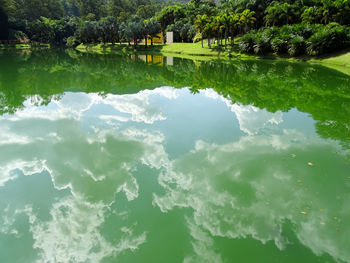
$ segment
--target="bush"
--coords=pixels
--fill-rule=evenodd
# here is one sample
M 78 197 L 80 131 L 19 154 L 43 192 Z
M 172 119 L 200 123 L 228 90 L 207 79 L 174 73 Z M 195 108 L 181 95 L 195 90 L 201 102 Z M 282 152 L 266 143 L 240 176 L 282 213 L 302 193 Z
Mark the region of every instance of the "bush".
M 245 53 L 254 53 L 255 37 L 255 31 L 250 31 L 241 38 L 239 45 L 240 50 Z
M 81 43 L 74 37 L 76 36 L 71 36 L 67 38 L 66 41 L 66 46 L 70 48 L 74 48 L 78 46 Z
M 22 43 L 28 43 L 29 41 L 28 36 L 23 32 L 19 30 L 9 30 L 9 38 L 10 40 L 14 40 L 18 41 Z
M 306 44 L 304 38 L 301 36 L 297 36 L 293 38 L 292 38 L 289 43 L 288 46 L 288 54 L 291 56 L 297 56 L 305 54 L 306 50 Z
M 199 32 L 197 32 L 193 39 L 193 43 L 200 42 L 202 39 L 202 34 Z
M 254 43 L 253 49 L 255 54 L 265 54 L 270 52 L 271 51 L 271 47 L 269 43 L 269 38 L 262 34 L 263 33 L 258 33 L 254 38 Z
M 52 43 L 54 39 L 55 35 L 54 32 L 53 27 L 43 21 L 38 19 L 29 23 L 28 22 L 27 33 L 28 35 L 31 40 L 36 42 L 43 43 Z
M 319 55 L 340 50 L 348 46 L 349 44 L 349 29 L 346 27 L 335 23 L 331 23 L 323 27 L 318 28 L 318 30 L 308 39 L 307 44 L 307 54 L 312 55 Z
M 335 22 L 327 25 L 307 25 L 303 24 L 287 25 L 280 27 L 274 27 L 257 30 L 252 30 L 242 37 L 239 44 L 240 51 L 246 53 L 265 54 L 271 51 L 278 54 L 288 54 L 291 56 L 298 56 L 306 54 L 313 55 L 319 55 L 340 50 L 349 46 L 350 42 L 350 31 L 349 27 L 341 26 Z

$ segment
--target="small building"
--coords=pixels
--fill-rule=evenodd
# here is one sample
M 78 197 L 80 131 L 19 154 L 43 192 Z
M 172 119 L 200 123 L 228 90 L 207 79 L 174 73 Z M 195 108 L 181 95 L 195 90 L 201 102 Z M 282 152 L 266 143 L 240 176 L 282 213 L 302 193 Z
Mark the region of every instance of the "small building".
M 172 32 L 167 32 L 166 35 L 166 39 L 167 43 L 173 43 L 174 41 L 174 33 Z
M 152 37 L 149 35 L 147 38 L 147 44 L 151 44 L 152 40 L 154 44 L 162 44 L 163 42 L 163 38 L 162 33 L 158 33 L 156 36 Z

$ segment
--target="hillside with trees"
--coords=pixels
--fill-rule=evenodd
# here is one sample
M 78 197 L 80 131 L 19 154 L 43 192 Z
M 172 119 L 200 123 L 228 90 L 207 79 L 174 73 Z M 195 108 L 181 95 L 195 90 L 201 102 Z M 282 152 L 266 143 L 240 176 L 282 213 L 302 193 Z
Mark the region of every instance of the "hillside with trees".
M 0 22 L 1 32 L 0 39 L 20 42 L 43 43 L 48 43 L 53 45 L 74 47 L 82 43 L 112 43 L 125 42 L 136 45 L 148 36 L 154 36 L 160 32 L 173 31 L 175 42 L 185 42 L 202 41 L 202 47 L 206 43 L 210 48 L 214 46 L 219 49 L 232 50 L 235 44 L 235 39 L 239 36 L 239 43 L 235 47 L 239 52 L 258 54 L 274 53 L 283 55 L 287 54 L 291 56 L 310 55 L 319 55 L 348 48 L 350 41 L 350 0 L 223 0 L 219 2 L 211 0 L 172 1 L 150 0 L 35 0 L 28 1 L 22 0 L 0 0 Z

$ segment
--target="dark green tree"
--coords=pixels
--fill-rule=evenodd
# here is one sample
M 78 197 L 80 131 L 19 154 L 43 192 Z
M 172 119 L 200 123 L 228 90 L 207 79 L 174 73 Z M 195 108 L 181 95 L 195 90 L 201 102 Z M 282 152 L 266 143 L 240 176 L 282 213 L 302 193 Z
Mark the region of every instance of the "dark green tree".
M 5 4 L 4 0 L 0 0 L 0 40 L 7 40 L 9 35 L 9 27 L 8 18 L 7 14 L 5 10 Z

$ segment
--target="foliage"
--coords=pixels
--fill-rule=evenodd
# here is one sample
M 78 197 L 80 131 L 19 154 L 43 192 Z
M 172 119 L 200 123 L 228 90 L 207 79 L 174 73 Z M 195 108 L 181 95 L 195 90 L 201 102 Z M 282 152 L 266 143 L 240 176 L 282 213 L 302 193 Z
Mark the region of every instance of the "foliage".
M 100 25 L 98 22 L 94 21 L 89 21 L 87 22 L 86 22 L 79 27 L 75 33 L 77 40 L 83 43 L 97 43 L 99 40 L 99 35 L 101 31 Z
M 76 36 L 71 36 L 67 38 L 66 42 L 66 46 L 70 48 L 74 48 L 79 45 L 79 41 L 74 37 Z
M 18 0 L 3 0 L 7 1 L 8 7 L 8 13 L 9 17 L 17 19 L 22 19 L 30 21 L 38 20 L 42 17 L 46 17 L 52 19 L 60 19 L 64 17 L 64 10 L 63 5 L 61 0 L 32 0 L 28 1 Z
M 161 26 L 160 25 L 155 18 L 151 18 L 151 19 L 145 21 L 145 28 L 146 32 L 145 33 L 150 36 L 151 36 L 151 45 L 153 45 L 153 37 L 156 37 L 158 33 L 159 34 L 161 30 Z
M 174 41 L 177 42 L 192 42 L 194 37 L 196 33 L 194 26 L 188 23 L 184 20 L 178 20 L 173 24 L 169 25 L 166 30 L 174 33 Z
M 302 55 L 307 53 L 315 55 L 342 49 L 348 46 L 348 36 L 346 27 L 350 25 L 350 0 L 221 0 L 220 2 L 211 0 L 169 1 L 163 0 L 39 0 L 0 0 L 0 38 L 8 39 L 8 32 L 11 32 L 10 39 L 28 39 L 19 36 L 20 31 L 33 41 L 58 45 L 66 45 L 68 37 L 70 45 L 78 43 L 114 43 L 120 41 L 134 42 L 135 46 L 148 35 L 155 36 L 161 31 L 165 37 L 165 31 L 174 31 L 174 41 L 181 42 L 189 42 L 201 40 L 204 48 L 203 39 L 207 39 L 208 46 L 215 42 L 217 49 L 233 50 L 234 40 L 237 36 L 242 36 L 239 48 L 242 52 L 261 54 L 272 52 L 294 56 Z
M 256 43 L 256 32 L 252 31 L 243 36 L 240 41 L 239 46 L 240 50 L 245 53 L 254 53 L 254 46 Z
M 54 31 L 52 27 L 50 25 L 45 18 L 43 18 L 28 23 L 28 25 L 27 29 L 28 35 L 32 41 L 44 43 L 50 43 L 54 41 Z
M 265 20 L 267 25 L 271 25 L 274 26 L 279 25 L 283 25 L 298 22 L 299 13 L 296 5 L 290 4 L 287 2 L 280 2 L 276 1 L 267 7 L 266 12 Z
M 340 25 L 336 23 L 332 23 L 318 29 L 315 34 L 310 37 L 307 42 L 307 53 L 310 55 L 321 55 L 326 53 L 331 52 L 337 51 L 349 46 L 350 42 L 349 28 Z
M 251 31 L 242 37 L 239 46 L 241 52 L 260 54 L 265 54 L 272 51 L 278 54 L 288 54 L 292 56 L 307 55 L 319 55 L 340 50 L 349 46 L 350 40 L 349 28 L 336 23 L 332 23 L 327 25 L 311 25 L 303 24 L 287 25 L 280 27 L 275 27 L 264 29 Z
M 5 4 L 3 0 L 0 0 L 0 40 L 4 40 L 8 39 L 9 33 L 9 28 L 8 17 L 5 11 Z
M 98 27 L 99 27 L 101 31 L 100 32 L 101 39 L 103 42 L 104 43 L 110 42 L 113 44 L 119 40 L 119 34 L 118 36 L 119 27 L 116 18 L 109 16 L 99 21 L 99 23 Z
M 202 34 L 199 32 L 197 32 L 193 39 L 194 44 L 195 43 L 198 42 L 202 40 Z

